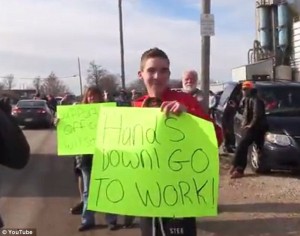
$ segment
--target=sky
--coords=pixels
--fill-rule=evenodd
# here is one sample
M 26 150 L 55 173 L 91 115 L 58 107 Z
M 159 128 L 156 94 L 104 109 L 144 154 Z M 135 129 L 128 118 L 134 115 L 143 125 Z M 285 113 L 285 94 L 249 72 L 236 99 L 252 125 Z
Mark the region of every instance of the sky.
M 78 94 L 80 90 L 79 83 L 79 77 L 70 77 L 78 74 L 77 58 L 80 58 L 84 84 L 89 62 L 94 61 L 99 65 L 115 74 L 121 74 L 120 59 L 118 0 L 0 0 L 0 77 L 11 73 L 16 77 L 15 88 L 27 87 L 32 85 L 32 78 L 39 76 L 45 78 L 53 71 L 74 92 Z M 141 54 L 150 48 L 159 47 L 167 53 L 171 61 L 171 79 L 180 79 L 184 70 L 194 69 L 201 73 L 201 45 L 200 26 L 201 0 L 123 0 L 123 15 L 126 85 L 136 79 Z M 231 77 L 231 69 L 247 63 L 247 52 L 251 47 L 255 38 L 255 0 L 211 0 L 212 7 L 211 11 L 215 18 L 215 35 L 211 39 L 211 79 L 219 81 L 229 81 Z

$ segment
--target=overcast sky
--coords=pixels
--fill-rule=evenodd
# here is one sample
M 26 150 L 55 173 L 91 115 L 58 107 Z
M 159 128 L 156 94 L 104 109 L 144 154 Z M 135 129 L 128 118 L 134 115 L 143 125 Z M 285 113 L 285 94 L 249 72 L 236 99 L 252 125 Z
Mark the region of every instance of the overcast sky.
M 89 62 L 93 60 L 113 73 L 120 74 L 119 34 L 118 17 L 118 0 L 0 0 L 0 76 L 14 74 L 16 78 L 32 78 L 37 76 L 46 77 L 52 71 L 59 77 L 63 77 L 78 74 L 77 57 L 81 57 L 82 70 L 84 81 Z M 184 69 L 195 69 L 200 72 L 200 51 L 201 46 L 200 29 L 200 0 L 124 0 L 123 14 L 124 20 L 124 32 L 126 71 L 127 83 L 137 78 L 137 74 L 141 53 L 152 47 L 158 47 L 166 51 L 171 60 L 172 79 L 179 79 Z M 231 68 L 247 63 L 247 51 L 252 45 L 255 35 L 254 9 L 255 1 L 251 0 L 212 0 L 212 11 L 215 15 L 216 27 L 216 35 L 212 38 L 211 47 L 212 52 L 211 63 L 211 79 L 225 81 L 231 79 Z M 65 83 L 75 92 L 79 93 L 79 85 L 78 78 L 64 78 Z M 18 79 L 16 88 L 20 88 L 24 84 L 32 84 L 31 80 Z

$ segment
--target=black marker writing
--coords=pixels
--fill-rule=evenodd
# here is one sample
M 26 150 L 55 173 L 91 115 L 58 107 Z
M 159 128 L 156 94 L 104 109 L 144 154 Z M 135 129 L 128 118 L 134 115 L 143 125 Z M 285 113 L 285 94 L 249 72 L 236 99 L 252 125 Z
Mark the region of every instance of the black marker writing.
M 178 153 L 179 157 L 178 159 L 179 159 L 183 156 L 180 156 L 180 155 L 182 152 L 182 150 L 181 149 L 177 149 L 173 151 L 169 157 L 168 162 L 168 164 L 169 168 L 173 171 L 178 171 L 182 170 L 183 166 L 182 163 L 190 162 L 188 161 L 190 160 L 177 160 L 175 159 L 176 157 L 176 153 L 177 155 Z
M 151 198 L 150 191 L 148 190 L 146 190 L 145 194 L 142 195 L 142 194 L 139 187 L 137 183 L 135 183 L 135 186 L 138 194 L 144 206 L 148 206 L 150 201 L 152 206 L 158 208 L 160 207 L 162 202 L 161 193 L 161 189 L 159 184 L 158 182 L 156 183 L 158 187 L 156 193 L 158 193 L 158 197 L 152 196 Z M 154 199 L 156 199 L 155 203 L 154 200 Z
M 102 156 L 101 161 L 102 171 L 106 171 L 108 168 L 119 167 L 123 167 L 132 169 L 136 169 L 140 168 L 147 169 L 151 170 L 160 168 L 160 164 L 158 154 L 156 149 L 155 148 L 151 150 L 149 150 L 143 149 L 138 152 L 134 152 L 122 151 L 114 150 L 106 151 L 104 148 L 102 151 Z
M 97 108 L 93 106 L 85 107 L 83 107 L 80 105 L 77 106 L 71 106 L 68 112 L 64 113 L 63 118 L 64 119 L 71 119 L 80 120 L 91 119 L 92 116 L 98 116 L 99 112 L 98 106 Z
M 176 188 L 172 185 L 166 185 L 164 188 L 163 193 L 162 195 L 165 203 L 169 206 L 173 206 L 177 204 L 179 196 L 178 198 L 178 192 Z M 171 198 L 173 197 L 174 199 Z
M 99 199 L 100 197 L 100 193 L 102 182 L 103 180 L 107 180 L 109 178 L 98 178 L 100 179 L 95 179 L 95 181 L 99 181 L 99 183 L 97 193 L 96 202 L 96 206 L 98 206 Z
M 204 149 L 199 148 L 194 151 L 191 158 L 191 166 L 192 170 L 196 173 L 201 173 L 205 172 L 208 168 L 210 163 L 209 164 L 209 159 L 207 155 L 203 150 Z M 198 164 L 198 166 L 196 165 Z M 198 160 L 198 163 L 197 162 Z
M 190 166 L 187 168 L 191 168 L 191 170 L 195 173 L 202 173 L 208 169 L 210 162 L 209 164 L 209 159 L 207 155 L 203 150 L 203 149 L 199 148 L 192 152 L 192 154 L 190 155 L 183 154 L 182 150 L 178 148 L 173 151 L 170 155 L 168 159 L 168 166 L 170 170 L 177 172 L 181 171 L 184 167 L 185 162 L 186 163 L 190 163 Z
M 95 144 L 95 137 L 85 136 L 79 136 L 75 139 L 70 139 L 65 140 L 64 145 L 66 149 L 70 150 L 74 150 L 74 149 L 78 150 L 80 148 L 78 147 L 85 148 L 94 148 Z
M 201 203 L 200 199 L 202 199 L 205 204 L 207 204 L 207 203 L 204 197 L 203 196 L 202 194 L 201 196 L 201 192 L 207 184 L 208 182 L 208 180 L 206 180 L 206 181 L 202 186 L 198 187 L 197 180 L 196 182 L 195 178 L 193 178 L 194 186 L 196 190 L 198 202 L 200 205 Z
M 187 182 L 183 181 L 179 181 L 178 185 L 179 185 L 180 192 L 181 196 L 182 205 L 185 205 L 185 201 L 186 199 L 191 203 L 192 203 L 192 199 L 188 195 L 191 189 L 190 185 Z
M 174 138 L 172 134 L 172 139 L 171 137 L 170 141 L 175 142 L 179 142 L 184 140 L 185 139 L 185 135 L 183 131 L 177 128 L 176 129 L 176 125 L 172 126 L 172 123 L 177 121 L 177 118 L 173 117 L 169 117 L 165 119 L 165 126 L 175 131 L 176 131 L 176 136 L 178 137 Z
M 82 133 L 84 129 L 85 130 L 95 130 L 97 126 L 97 124 L 95 121 L 89 120 L 77 120 L 71 123 L 70 121 L 70 123 L 63 126 L 63 131 L 64 135 L 71 135 L 75 133 Z
M 123 200 L 125 194 L 123 185 L 122 184 L 120 180 L 116 179 L 115 179 L 111 181 L 110 182 L 106 188 L 106 196 L 109 201 L 113 203 L 117 203 Z M 119 192 L 117 196 L 115 196 L 109 191 L 117 192 L 118 189 L 118 193 Z
M 99 201 L 101 201 L 101 198 L 105 196 L 105 197 L 108 201 L 112 203 L 116 203 L 120 202 L 124 199 L 125 193 L 125 191 L 123 185 L 120 180 L 116 179 L 102 178 L 98 178 L 93 180 L 98 181 L 99 181 L 98 189 L 97 193 L 96 204 L 97 207 Z
M 114 122 L 111 126 L 109 123 L 110 118 L 106 115 L 105 114 L 103 130 L 102 132 L 103 138 L 103 143 L 105 143 L 109 131 L 110 133 L 110 138 L 111 136 L 111 132 L 114 132 L 116 140 L 118 140 L 118 144 L 129 145 L 134 146 L 139 145 L 143 145 L 147 143 L 152 144 L 156 143 L 160 145 L 160 143 L 157 136 L 157 119 L 156 117 L 155 123 L 155 127 L 153 128 L 145 128 L 145 125 L 141 123 L 141 124 L 138 123 L 133 125 L 129 127 L 124 126 L 123 122 L 123 118 L 120 114 L 118 117 L 118 123 Z M 106 141 L 110 141 L 112 140 L 108 140 Z
M 150 206 L 158 208 L 164 205 L 167 206 L 171 206 L 191 204 L 199 204 L 199 205 L 203 204 L 207 205 L 207 202 L 205 198 L 202 194 L 203 189 L 208 185 L 208 180 L 203 184 L 199 186 L 199 185 L 194 177 L 188 181 L 179 181 L 173 184 L 167 184 L 165 185 L 157 181 L 155 184 L 156 187 L 147 187 L 142 184 L 136 182 L 135 186 L 137 193 L 137 195 L 141 201 L 142 205 L 146 207 Z

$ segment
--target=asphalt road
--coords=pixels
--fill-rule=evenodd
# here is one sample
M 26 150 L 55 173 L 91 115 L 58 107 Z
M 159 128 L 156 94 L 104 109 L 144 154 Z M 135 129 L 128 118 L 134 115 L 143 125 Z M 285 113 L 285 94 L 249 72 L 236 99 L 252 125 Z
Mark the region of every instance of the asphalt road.
M 82 233 L 77 232 L 80 221 L 80 216 L 69 215 L 69 208 L 78 202 L 79 198 L 73 172 L 73 160 L 68 158 L 56 157 L 56 134 L 54 130 L 24 130 L 31 146 L 32 156 L 29 164 L 24 170 L 18 171 L 0 167 L 0 212 L 4 220 L 6 228 L 36 228 L 39 236 L 67 236 L 86 235 L 91 236 L 95 235 L 136 236 L 140 235 L 139 229 L 123 229 L 113 232 L 107 231 L 102 214 L 97 214 L 98 227 L 94 230 Z M 285 175 L 267 176 L 261 176 L 249 175 L 245 178 L 240 180 L 230 180 L 227 175 L 228 165 L 226 158 L 221 161 L 220 204 L 220 216 L 210 219 L 199 219 L 198 235 L 213 236 L 227 236 L 241 235 L 245 236 L 256 235 L 300 235 L 300 195 L 298 178 Z
M 99 225 L 96 230 L 81 233 L 76 230 L 80 224 L 80 216 L 69 215 L 69 209 L 79 201 L 79 197 L 73 172 L 73 161 L 69 158 L 57 157 L 56 152 L 56 134 L 54 130 L 24 130 L 25 133 L 30 143 L 32 153 L 30 162 L 24 170 L 18 171 L 0 167 L 0 211 L 5 224 L 5 228 L 36 228 L 39 236 L 60 236 L 91 235 L 116 235 L 132 236 L 139 235 L 139 229 L 122 230 L 111 232 L 106 229 L 104 220 L 101 214 L 97 215 L 97 222 Z

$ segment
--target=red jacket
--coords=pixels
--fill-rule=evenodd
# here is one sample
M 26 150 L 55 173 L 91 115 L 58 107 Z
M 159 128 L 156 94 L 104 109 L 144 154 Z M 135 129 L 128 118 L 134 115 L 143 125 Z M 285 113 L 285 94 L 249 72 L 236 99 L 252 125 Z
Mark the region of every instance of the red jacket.
M 204 111 L 195 98 L 189 94 L 183 92 L 173 91 L 169 89 L 168 89 L 163 93 L 162 100 L 163 101 L 177 101 L 182 104 L 187 108 L 187 112 L 200 118 L 204 119 L 213 123 L 215 128 L 215 129 L 219 147 L 223 141 L 223 137 L 222 130 L 219 126 L 215 124 L 208 114 L 204 112 Z M 148 95 L 141 97 L 134 101 L 132 105 L 135 107 L 142 107 L 144 100 L 149 97 L 147 96 Z

